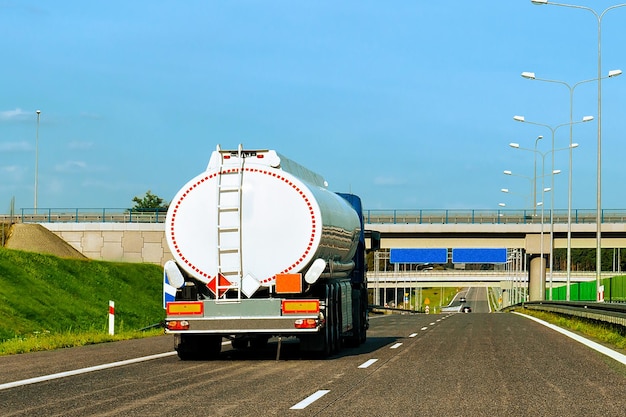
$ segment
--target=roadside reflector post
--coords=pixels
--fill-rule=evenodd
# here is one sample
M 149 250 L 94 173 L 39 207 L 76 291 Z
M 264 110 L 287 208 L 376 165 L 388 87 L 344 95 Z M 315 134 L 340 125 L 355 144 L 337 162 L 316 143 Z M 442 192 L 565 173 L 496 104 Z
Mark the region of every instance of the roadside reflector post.
M 114 312 L 115 308 L 114 305 L 114 301 L 109 301 L 109 315 L 108 313 L 109 321 L 109 335 L 114 335 Z

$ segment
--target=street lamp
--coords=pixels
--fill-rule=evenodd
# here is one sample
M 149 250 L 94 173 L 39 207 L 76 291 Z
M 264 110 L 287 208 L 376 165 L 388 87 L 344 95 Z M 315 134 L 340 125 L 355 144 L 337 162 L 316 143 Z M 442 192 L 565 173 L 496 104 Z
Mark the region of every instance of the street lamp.
M 36 147 L 35 168 L 35 172 L 34 195 L 34 211 L 37 215 L 37 207 L 38 185 L 38 153 L 39 135 L 40 115 L 41 111 L 39 109 L 35 111 L 37 115 L 36 136 Z
M 516 193 L 511 191 L 507 188 L 502 188 L 499 190 L 503 193 L 508 194 L 517 195 L 524 199 L 525 200 L 530 198 L 530 196 L 525 194 Z
M 598 119 L 597 134 L 597 191 L 596 232 L 596 300 L 600 301 L 601 267 L 601 194 L 601 148 L 602 138 L 601 134 L 602 106 L 601 93 L 602 89 L 601 48 L 601 36 L 602 20 L 606 13 L 610 10 L 626 6 L 626 3 L 616 4 L 605 9 L 600 13 L 589 7 L 577 5 L 550 2 L 547 0 L 531 0 L 532 4 L 541 5 L 548 4 L 558 6 L 586 10 L 590 12 L 596 17 L 597 23 L 597 77 L 598 85 L 597 102 L 598 110 L 597 115 Z
M 581 120 L 573 122 L 570 118 L 570 122 L 561 124 L 553 127 L 549 125 L 545 124 L 528 121 L 527 122 L 523 116 L 514 116 L 514 120 L 548 128 L 552 133 L 551 149 L 554 150 L 555 134 L 559 128 L 564 126 L 569 125 L 571 130 L 573 125 L 576 124 L 588 122 L 593 120 L 594 116 L 584 116 Z M 550 222 L 551 226 L 551 247 L 550 270 L 550 300 L 552 300 L 552 277 L 553 261 L 552 257 L 553 245 L 552 238 L 553 240 L 553 229 L 554 193 L 551 193 L 551 200 Z M 571 166 L 572 145 L 571 140 L 569 148 L 570 152 L 570 169 L 569 175 L 571 176 L 572 169 Z M 552 152 L 552 169 L 554 169 L 554 152 Z M 554 177 L 552 177 L 552 188 L 554 188 Z
M 510 170 L 504 170 L 503 173 L 505 175 L 518 177 L 523 178 L 529 180 L 531 188 L 532 187 L 534 187 L 536 183 L 536 174 L 535 172 L 535 177 L 532 178 L 530 177 L 514 173 Z M 532 192 L 535 190 L 531 190 L 531 195 L 533 199 L 533 205 L 536 206 L 536 192 Z
M 569 158 L 568 189 L 568 216 L 567 239 L 567 272 L 566 295 L 566 300 L 570 301 L 571 262 L 571 221 L 572 199 L 572 167 L 573 153 L 570 147 Z M 573 141 L 573 96 L 575 88 L 579 85 L 593 81 L 597 81 L 597 78 L 580 81 L 570 86 L 567 82 L 556 80 L 537 78 L 534 72 L 522 72 L 521 75 L 523 78 L 540 81 L 561 84 L 565 86 L 569 89 L 570 115 L 570 146 Z M 618 69 L 609 71 L 608 75 L 602 78 L 610 78 L 618 76 L 622 74 L 622 70 Z
M 521 147 L 518 143 L 511 143 L 508 145 L 513 148 L 533 152 L 540 155 L 542 162 L 541 168 L 542 176 L 541 174 L 542 201 L 536 204 L 537 206 L 541 205 L 541 225 L 540 238 L 541 269 L 541 287 L 545 292 L 545 286 L 544 277 L 545 269 L 543 265 L 543 247 L 544 215 L 544 203 L 543 195 L 545 192 L 552 191 L 554 187 L 544 187 L 544 178 L 545 156 L 548 154 L 553 154 L 558 151 L 566 150 L 578 147 L 577 142 L 565 148 L 555 149 L 553 146 L 549 151 L 541 152 L 534 149 Z M 550 250 L 550 300 L 552 297 L 552 285 L 553 241 L 553 207 L 551 209 L 550 221 L 551 225 Z M 554 184 L 554 176 L 562 172 L 554 169 L 550 172 L 552 184 Z M 524 121 L 523 116 L 515 116 L 516 120 L 520 121 Z M 551 195 L 552 205 L 553 205 L 553 192 Z M 544 295 L 542 292 L 541 298 L 543 301 Z
M 534 207 L 535 213 L 533 214 L 536 214 L 536 187 L 537 167 L 537 153 L 535 152 L 534 158 L 534 175 L 535 179 L 533 187 L 534 193 L 535 209 Z M 537 148 L 538 142 L 543 139 L 543 135 L 540 135 L 536 138 L 535 143 L 535 150 L 536 152 Z

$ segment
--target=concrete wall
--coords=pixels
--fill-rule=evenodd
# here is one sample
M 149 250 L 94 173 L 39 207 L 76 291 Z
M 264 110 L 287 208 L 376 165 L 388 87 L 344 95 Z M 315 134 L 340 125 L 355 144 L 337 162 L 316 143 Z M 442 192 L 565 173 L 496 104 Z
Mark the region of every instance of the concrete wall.
M 163 223 L 41 223 L 44 227 L 53 232 L 86 256 L 92 259 L 108 261 L 135 262 L 152 263 L 162 265 L 172 257 L 166 242 Z

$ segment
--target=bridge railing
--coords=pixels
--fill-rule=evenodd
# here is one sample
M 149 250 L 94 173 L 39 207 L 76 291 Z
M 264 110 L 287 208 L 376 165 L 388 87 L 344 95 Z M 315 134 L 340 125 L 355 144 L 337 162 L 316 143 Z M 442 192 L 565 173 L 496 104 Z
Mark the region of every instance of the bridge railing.
M 162 209 L 144 209 L 100 208 L 41 208 L 39 209 L 21 209 L 20 213 L 12 215 L 0 215 L 0 222 L 10 222 L 33 223 L 67 223 L 72 222 L 81 223 L 90 222 L 103 223 L 107 222 L 114 223 L 164 223 L 166 216 L 166 211 Z
M 410 210 L 388 210 L 376 209 L 374 210 L 364 210 L 364 218 L 366 223 L 371 224 L 512 224 L 538 224 L 550 222 L 550 210 L 543 209 L 543 217 L 540 210 L 481 210 L 477 209 L 457 210 L 428 210 L 424 209 Z M 596 223 L 596 210 L 590 209 L 573 209 L 571 213 L 571 222 L 577 224 Z M 626 223 L 626 210 L 603 209 L 601 213 L 601 223 Z M 554 209 L 552 218 L 554 223 L 568 223 L 568 209 Z
M 542 224 L 541 210 L 522 210 L 504 209 L 498 210 L 476 209 L 457 210 L 439 209 L 417 209 L 411 210 L 389 209 L 366 209 L 363 213 L 366 224 Z M 161 223 L 165 222 L 166 212 L 162 209 L 145 209 L 141 210 L 122 208 L 24 208 L 12 215 L 6 214 L 0 214 L 0 222 L 42 223 L 49 222 L 110 222 L 133 223 Z M 596 211 L 592 209 L 573 209 L 570 221 L 574 224 L 596 224 Z M 626 209 L 603 209 L 601 215 L 601 223 L 626 223 Z M 553 223 L 568 223 L 568 211 L 564 209 L 555 209 L 553 213 Z M 550 210 L 543 209 L 543 223 L 550 223 Z

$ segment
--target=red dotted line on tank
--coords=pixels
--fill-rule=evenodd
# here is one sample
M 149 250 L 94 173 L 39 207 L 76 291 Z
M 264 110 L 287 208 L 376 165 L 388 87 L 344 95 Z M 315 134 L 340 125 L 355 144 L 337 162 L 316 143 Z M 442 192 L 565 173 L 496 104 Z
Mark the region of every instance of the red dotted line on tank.
M 187 259 L 182 252 L 177 242 L 174 225 L 178 211 L 182 202 L 192 191 L 205 182 L 221 174 L 230 174 L 239 172 L 239 167 L 222 171 L 218 173 L 214 173 L 201 178 L 187 189 L 176 203 L 171 213 L 170 237 L 175 251 L 179 258 L 195 272 L 200 275 L 208 279 L 215 278 L 203 271 Z M 293 188 L 301 197 L 305 201 L 311 217 L 311 233 L 308 244 L 305 250 L 298 260 L 288 267 L 284 269 L 281 273 L 288 273 L 293 270 L 304 261 L 311 251 L 317 230 L 317 223 L 313 206 L 304 192 L 294 183 L 283 176 L 274 172 L 263 169 L 251 168 L 244 168 L 244 171 L 259 173 L 271 176 L 284 182 Z M 268 283 L 274 280 L 275 276 L 263 279 L 261 283 Z

